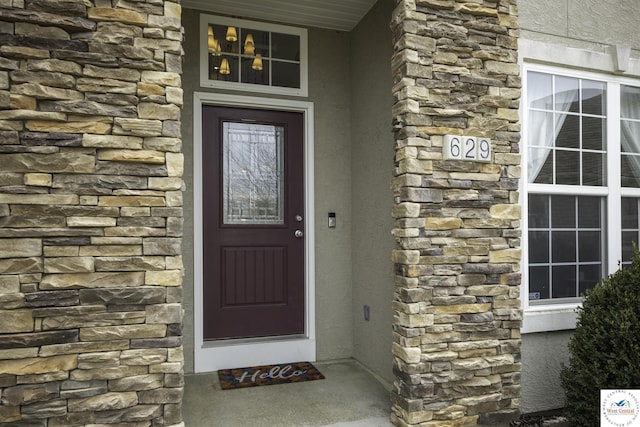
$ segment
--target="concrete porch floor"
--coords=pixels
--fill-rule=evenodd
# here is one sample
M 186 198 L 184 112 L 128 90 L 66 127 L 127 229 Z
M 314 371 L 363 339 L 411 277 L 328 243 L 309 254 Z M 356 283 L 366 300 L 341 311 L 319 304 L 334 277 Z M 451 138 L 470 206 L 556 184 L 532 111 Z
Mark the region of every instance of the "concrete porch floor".
M 373 376 L 354 360 L 313 363 L 324 375 L 326 379 L 306 382 L 228 390 L 221 390 L 216 373 L 185 375 L 185 390 L 183 402 L 183 415 L 186 427 L 233 427 L 237 426 L 270 427 L 332 426 L 337 427 L 385 427 L 393 425 L 389 422 L 390 408 L 390 392 Z

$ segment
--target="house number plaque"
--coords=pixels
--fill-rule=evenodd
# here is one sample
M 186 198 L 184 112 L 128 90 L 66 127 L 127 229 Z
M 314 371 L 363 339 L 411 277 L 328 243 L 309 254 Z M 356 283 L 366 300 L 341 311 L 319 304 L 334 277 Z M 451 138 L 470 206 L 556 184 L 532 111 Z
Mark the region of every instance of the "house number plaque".
M 450 135 L 444 135 L 443 160 L 458 160 L 469 161 L 490 162 L 492 157 L 491 152 L 491 141 L 489 138 L 468 136 Z

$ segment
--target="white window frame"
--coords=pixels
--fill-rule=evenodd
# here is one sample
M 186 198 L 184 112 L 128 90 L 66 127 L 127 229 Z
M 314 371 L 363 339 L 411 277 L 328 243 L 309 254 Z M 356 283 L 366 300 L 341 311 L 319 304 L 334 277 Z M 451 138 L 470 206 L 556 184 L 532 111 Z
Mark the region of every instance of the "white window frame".
M 308 42 L 307 29 L 303 28 L 280 25 L 247 20 L 223 17 L 207 14 L 200 14 L 199 44 L 200 54 L 200 87 L 213 88 L 261 93 L 304 97 L 308 96 Z M 300 88 L 289 88 L 276 86 L 212 80 L 209 79 L 209 62 L 207 44 L 207 31 L 209 24 L 215 24 L 245 28 L 249 27 L 260 31 L 273 32 L 294 35 L 300 37 Z
M 521 202 L 524 214 L 522 220 L 522 246 L 523 250 L 522 287 L 522 305 L 524 312 L 522 333 L 530 333 L 574 329 L 576 324 L 576 308 L 580 307 L 580 302 L 555 302 L 551 299 L 544 303 L 530 304 L 528 297 L 528 195 L 533 193 L 554 195 L 555 194 L 600 196 L 605 199 L 606 209 L 605 228 L 602 235 L 605 240 L 605 251 L 603 255 L 604 276 L 611 274 L 619 268 L 619 263 L 622 258 L 621 237 L 621 197 L 640 197 L 640 188 L 621 188 L 619 176 L 614 173 L 620 171 L 620 144 L 615 142 L 620 141 L 620 89 L 621 85 L 640 86 L 640 80 L 611 74 L 606 72 L 596 72 L 525 61 L 522 67 L 522 106 L 521 110 L 522 132 L 522 144 Z M 528 71 L 606 82 L 606 124 L 607 186 L 599 187 L 573 186 L 528 183 L 528 132 L 527 75 Z

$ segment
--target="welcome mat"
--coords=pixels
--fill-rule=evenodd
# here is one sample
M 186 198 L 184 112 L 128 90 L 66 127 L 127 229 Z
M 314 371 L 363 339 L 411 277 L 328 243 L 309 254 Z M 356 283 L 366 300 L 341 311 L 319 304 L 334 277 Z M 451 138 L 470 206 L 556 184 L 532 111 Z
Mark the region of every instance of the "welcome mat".
M 319 371 L 310 362 L 299 362 L 297 363 L 257 366 L 243 368 L 218 370 L 218 375 L 222 389 L 230 389 L 279 384 L 299 382 L 324 379 L 324 375 Z

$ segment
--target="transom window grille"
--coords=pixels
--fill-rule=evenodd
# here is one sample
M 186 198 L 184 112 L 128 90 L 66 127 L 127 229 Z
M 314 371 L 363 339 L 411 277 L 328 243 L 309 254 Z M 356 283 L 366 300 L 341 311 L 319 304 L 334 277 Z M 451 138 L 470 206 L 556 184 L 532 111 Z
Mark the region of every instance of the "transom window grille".
M 528 305 L 553 302 L 576 302 L 605 276 L 630 263 L 633 252 L 632 245 L 640 241 L 640 92 L 639 81 L 592 73 L 568 71 L 555 67 L 529 65 L 525 68 L 524 115 L 524 149 L 526 176 L 524 182 L 526 217 L 525 282 Z
M 307 33 L 306 29 L 205 15 L 201 15 L 201 85 L 205 87 L 215 87 L 247 91 L 277 93 L 303 96 L 307 96 Z

